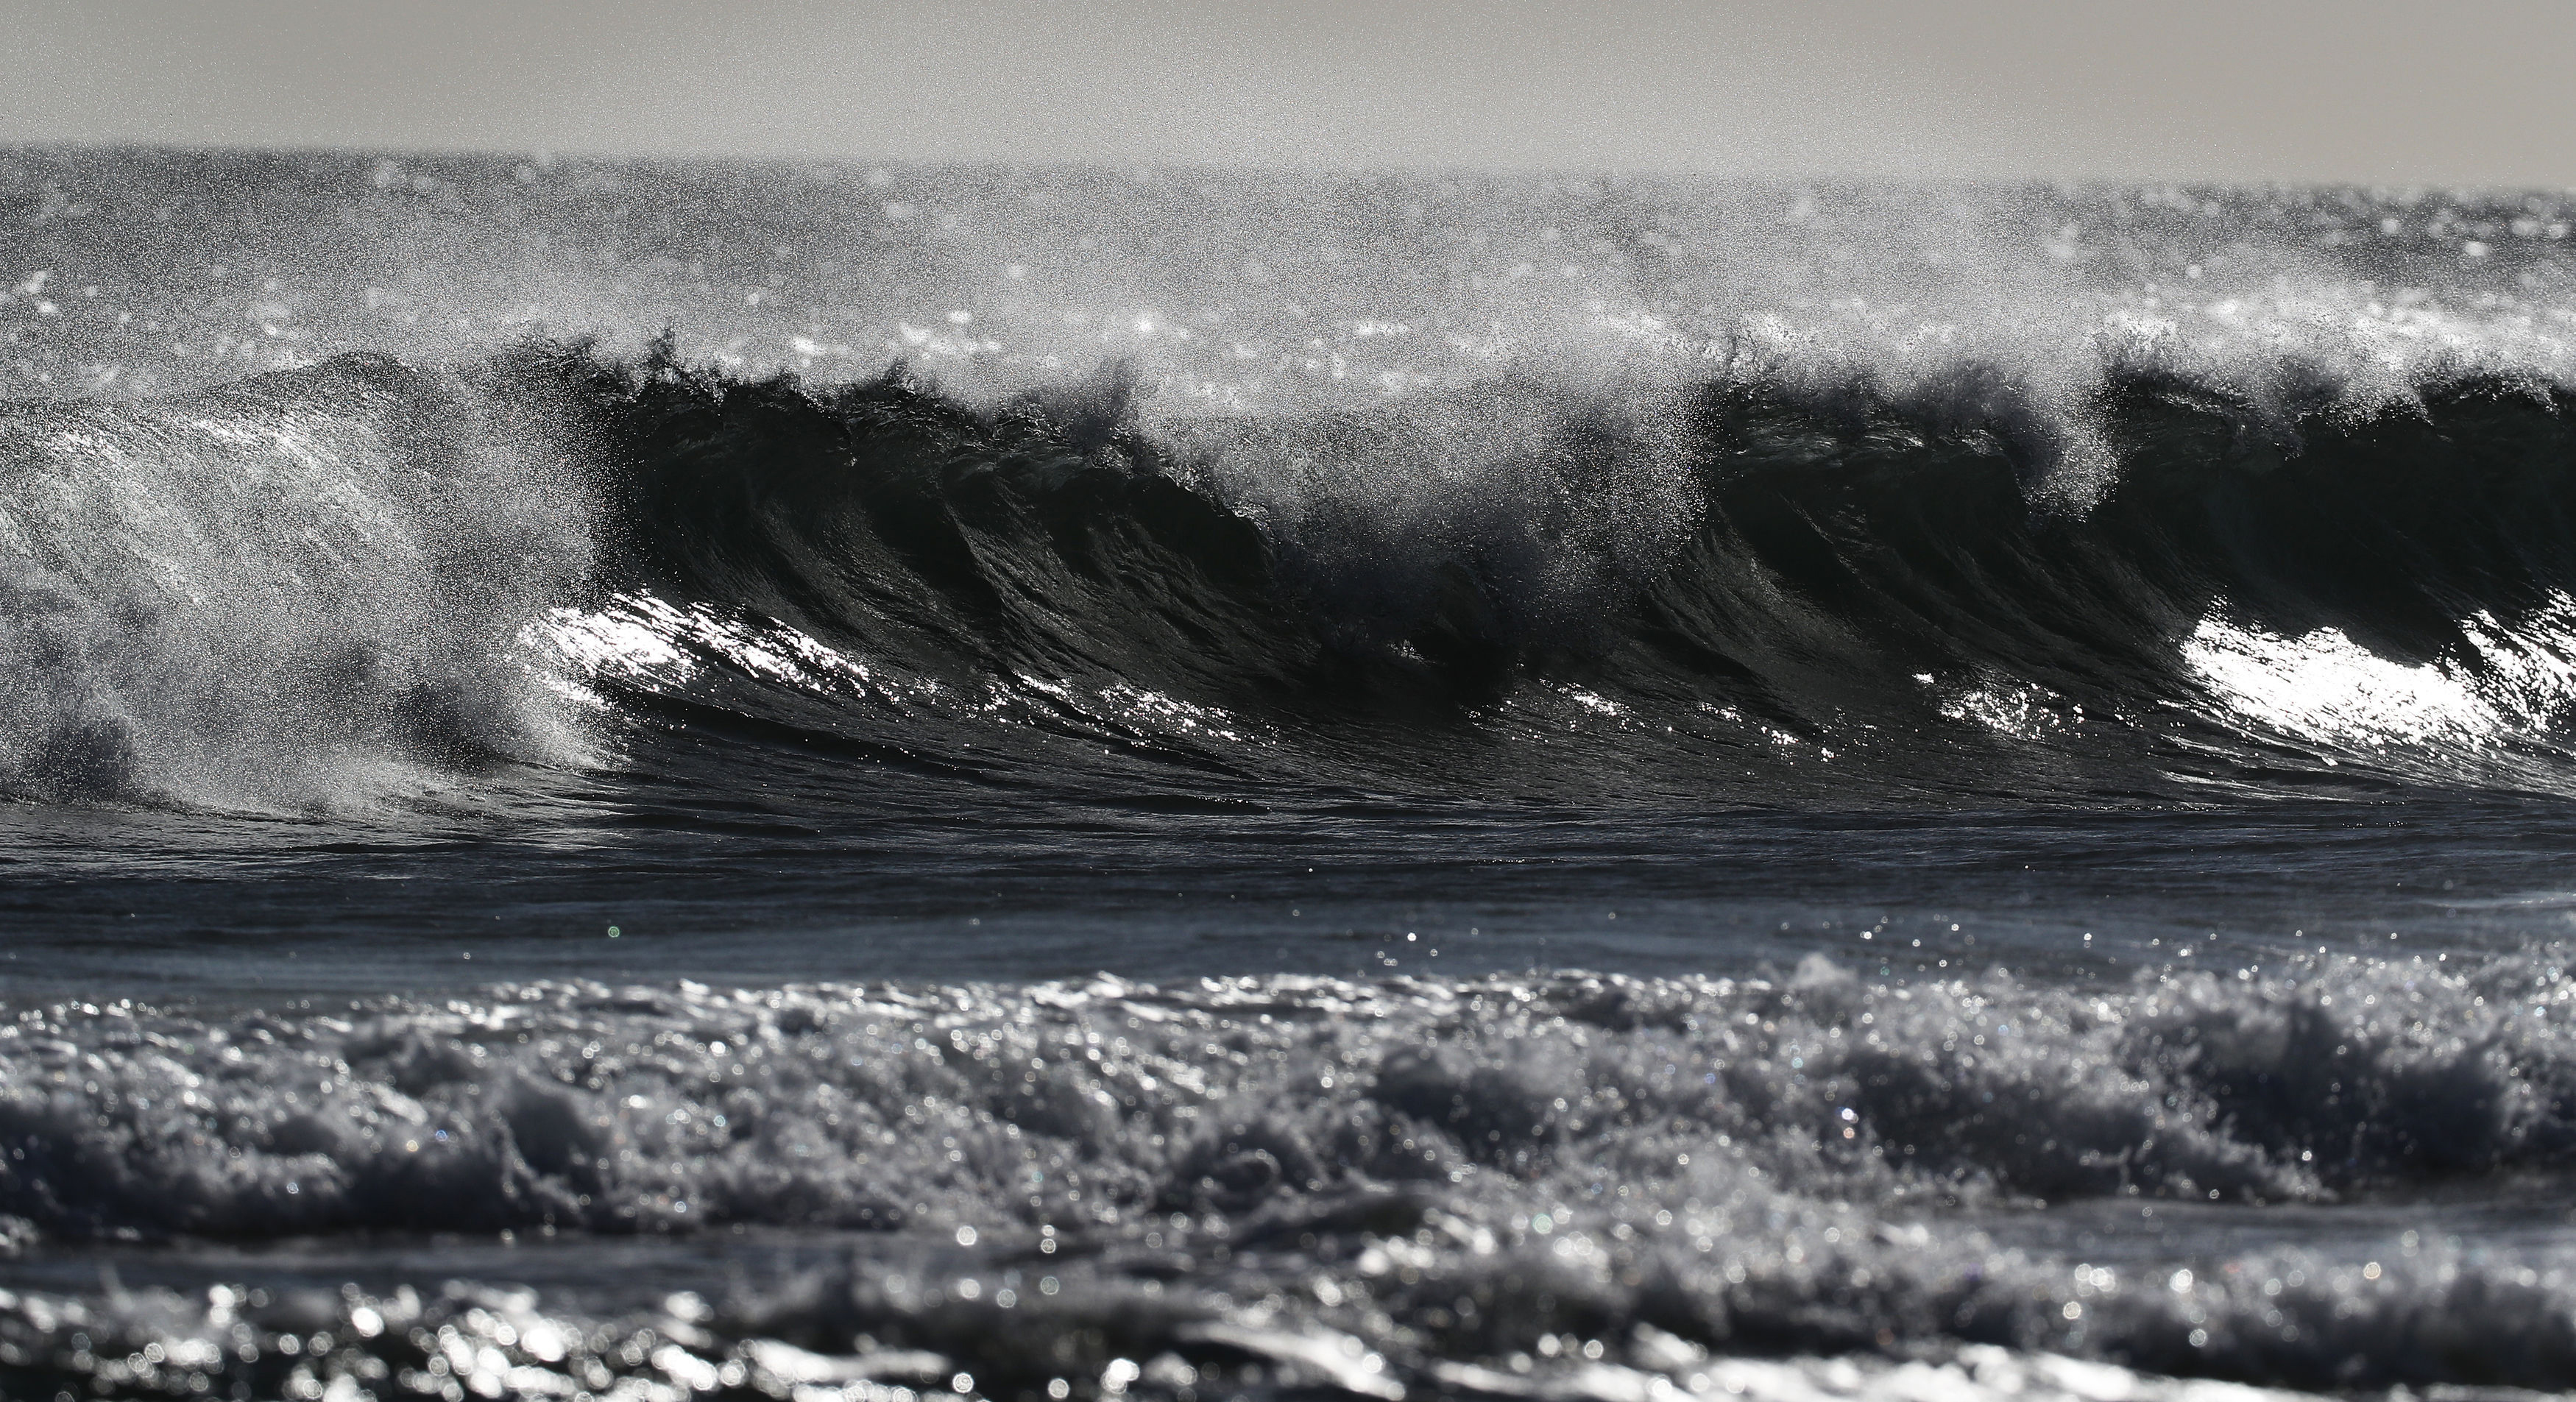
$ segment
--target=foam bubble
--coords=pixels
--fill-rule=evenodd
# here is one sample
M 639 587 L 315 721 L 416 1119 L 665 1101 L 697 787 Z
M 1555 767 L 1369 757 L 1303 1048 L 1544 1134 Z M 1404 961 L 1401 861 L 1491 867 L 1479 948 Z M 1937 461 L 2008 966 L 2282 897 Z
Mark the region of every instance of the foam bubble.
M 1649 1325 L 1709 1348 L 1847 1350 L 1979 1342 L 2307 1386 L 2541 1377 L 2576 1355 L 2576 1268 L 2536 1240 L 2504 1250 L 2394 1239 L 2367 1204 L 2383 1194 L 2505 1185 L 2576 1153 L 2574 995 L 2558 966 L 2526 957 L 2481 965 L 2317 958 L 2263 973 L 2162 968 L 2124 987 L 2025 987 L 2004 976 L 1880 986 L 1816 957 L 1782 980 L 1651 980 L 1573 975 L 1464 981 L 1248 978 L 1166 988 L 1134 984 L 713 990 L 530 984 L 475 1000 L 205 1020 L 122 1005 L 33 1009 L 0 1030 L 0 1207 L 40 1240 L 188 1234 L 259 1238 L 380 1230 L 689 1234 L 741 1223 L 841 1230 L 878 1244 L 800 1287 L 737 1301 L 738 1332 L 830 1353 L 856 1334 L 936 1351 L 983 1376 L 1028 1328 L 1075 1330 L 1112 1315 L 1183 1358 L 1250 1353 L 1292 1368 L 1321 1328 L 1398 1359 L 1504 1368 L 1515 1353 L 1575 1369 Z M 2211 1204 L 2309 1203 L 2309 1237 L 2159 1236 L 2155 1215 L 2215 1211 Z M 2111 1214 L 2089 1235 L 2049 1236 L 2041 1202 Z M 1293 1335 L 1266 1344 L 1206 1330 L 1214 1318 Z M 1223 1305 L 1286 1290 L 1294 1301 L 1245 1314 Z

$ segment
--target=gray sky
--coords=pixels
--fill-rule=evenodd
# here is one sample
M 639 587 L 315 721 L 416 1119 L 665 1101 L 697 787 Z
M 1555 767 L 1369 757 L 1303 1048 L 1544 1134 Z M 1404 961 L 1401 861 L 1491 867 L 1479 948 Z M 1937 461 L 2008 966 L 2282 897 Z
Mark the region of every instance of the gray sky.
M 0 0 L 0 139 L 823 157 L 1673 170 L 1723 173 L 2326 180 L 2576 185 L 2576 0 L 2175 0 L 2120 5 L 2077 0 L 1812 0 L 1808 3 L 1563 0 L 1559 3 L 1193 3 L 924 0 L 909 4 L 533 0 L 198 0 L 194 3 Z

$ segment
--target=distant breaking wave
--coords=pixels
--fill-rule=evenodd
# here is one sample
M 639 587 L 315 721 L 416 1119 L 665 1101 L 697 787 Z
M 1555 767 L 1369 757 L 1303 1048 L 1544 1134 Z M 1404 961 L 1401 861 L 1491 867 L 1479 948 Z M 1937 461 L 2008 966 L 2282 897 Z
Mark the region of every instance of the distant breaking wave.
M 703 786 L 792 750 L 979 784 L 1145 787 L 1178 800 L 1270 803 L 1344 789 L 1761 805 L 2197 801 L 2431 785 L 2567 792 L 2576 782 L 2564 721 L 2576 688 L 2576 447 L 2569 389 L 2486 372 L 2289 405 L 2162 369 L 2117 370 L 2073 410 L 2044 411 L 1967 367 L 1944 394 L 1742 369 L 1681 387 L 1516 375 L 1354 409 L 1143 421 L 1120 374 L 974 406 L 904 372 L 826 390 L 536 344 L 446 371 L 354 356 L 189 397 L 140 404 L 23 406 L 0 423 L 0 790 L 21 798 L 295 810 L 417 799 L 508 776 L 632 766 Z

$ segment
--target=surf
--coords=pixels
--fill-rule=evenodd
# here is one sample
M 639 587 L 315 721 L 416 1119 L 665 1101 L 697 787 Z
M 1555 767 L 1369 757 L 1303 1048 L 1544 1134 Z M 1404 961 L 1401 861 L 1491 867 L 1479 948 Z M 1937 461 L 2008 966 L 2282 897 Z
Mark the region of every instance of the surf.
M 2186 801 L 2436 787 L 2563 793 L 2572 779 L 2563 731 L 2576 659 L 2568 395 L 2491 376 L 2430 380 L 2399 405 L 2325 402 L 2287 418 L 2220 385 L 2154 372 L 2110 380 L 2072 422 L 2109 448 L 2114 469 L 2078 503 L 2062 491 L 2066 440 L 1973 398 L 1929 403 L 1876 386 L 1715 377 L 1678 389 L 1504 379 L 1359 410 L 1146 420 L 1119 374 L 978 404 L 899 367 L 872 381 L 813 387 L 534 342 L 448 370 L 355 356 L 193 397 L 128 405 L 24 406 L 7 417 L 13 709 L 0 772 L 21 799 L 293 807 L 460 784 L 476 773 L 667 763 L 677 729 L 821 737 L 977 774 L 1003 756 L 1066 790 L 1098 780 L 1099 741 L 1181 794 L 1210 781 L 1291 792 L 1361 784 L 1474 795 L 1867 807 L 1884 802 Z

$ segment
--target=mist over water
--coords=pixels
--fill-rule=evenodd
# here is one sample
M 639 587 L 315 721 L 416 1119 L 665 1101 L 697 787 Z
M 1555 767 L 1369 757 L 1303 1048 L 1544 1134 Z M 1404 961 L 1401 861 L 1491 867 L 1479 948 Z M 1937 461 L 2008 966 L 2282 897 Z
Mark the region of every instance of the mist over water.
M 2571 1357 L 2565 855 L 2576 653 L 2569 216 L 2557 196 L 2427 191 L 1918 187 L 21 151 L 0 156 L 14 267 L 0 316 L 0 827 L 0 1387 L 13 1395 L 1027 1397 L 2201 1396 L 2226 1388 L 2563 1387 Z

